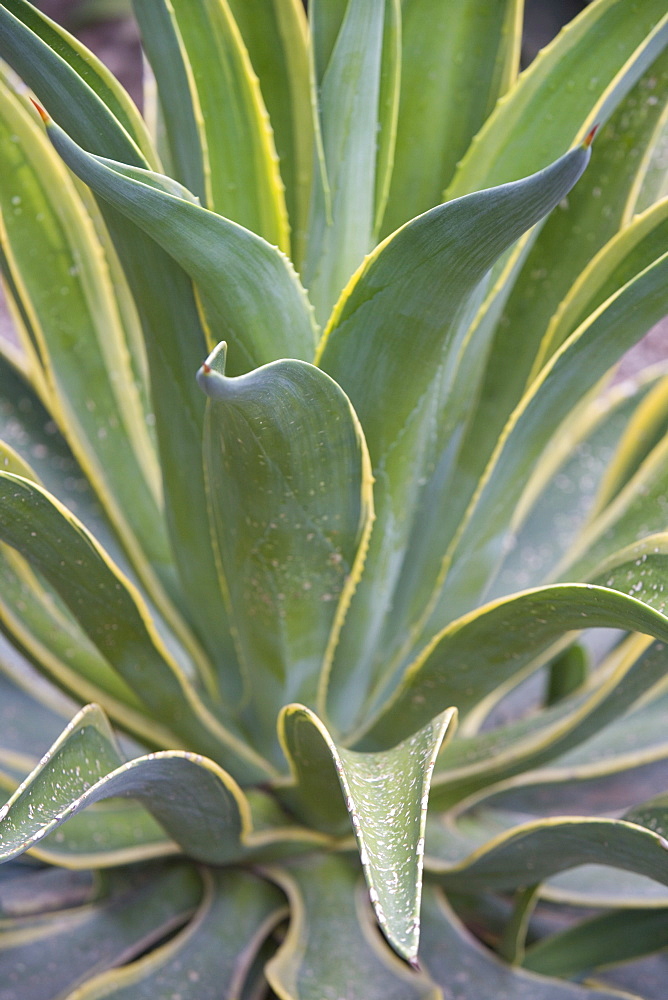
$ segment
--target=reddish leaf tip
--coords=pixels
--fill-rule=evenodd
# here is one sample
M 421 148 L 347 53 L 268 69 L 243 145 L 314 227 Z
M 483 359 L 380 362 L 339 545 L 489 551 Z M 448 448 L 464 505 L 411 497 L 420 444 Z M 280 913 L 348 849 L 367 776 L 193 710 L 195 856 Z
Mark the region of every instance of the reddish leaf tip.
M 212 370 L 210 366 L 205 362 L 204 362 L 201 367 L 202 370 L 204 374 L 210 374 Z
M 584 139 L 582 144 L 585 149 L 590 147 L 597 132 L 600 126 L 600 123 L 596 123 L 586 136 Z
M 419 961 L 417 957 L 413 957 L 408 960 L 408 963 L 413 970 L 417 972 L 421 972 L 421 966 Z
M 31 102 L 34 106 L 39 114 L 44 124 L 48 125 L 51 121 L 50 117 L 41 105 L 37 101 L 30 97 Z

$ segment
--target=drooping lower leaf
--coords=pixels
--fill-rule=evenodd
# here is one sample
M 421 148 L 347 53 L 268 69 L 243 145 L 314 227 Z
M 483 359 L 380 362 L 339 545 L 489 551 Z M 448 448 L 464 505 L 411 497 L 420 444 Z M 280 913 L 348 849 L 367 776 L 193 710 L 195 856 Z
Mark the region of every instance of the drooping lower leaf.
M 291 908 L 291 920 L 285 941 L 266 969 L 268 981 L 277 994 L 287 1000 L 322 1000 L 323 995 L 351 1000 L 441 1000 L 441 993 L 426 976 L 412 972 L 389 948 L 377 933 L 366 891 L 357 867 L 341 854 L 310 858 L 286 868 L 268 870 L 267 874 L 277 882 L 288 896 Z
M 183 929 L 168 942 L 140 959 L 119 969 L 111 969 L 82 986 L 76 995 L 76 1000 L 100 1000 L 107 997 L 113 1000 L 154 1000 L 159 996 L 190 996 L 195 989 L 197 996 L 233 1000 L 240 996 L 256 954 L 266 937 L 285 911 L 283 895 L 276 887 L 250 873 L 227 870 L 208 870 L 203 873 L 204 893 L 198 909 Z
M 34 770 L 0 811 L 0 855 L 5 860 L 23 853 L 88 804 L 119 796 L 139 799 L 184 851 L 196 859 L 220 864 L 240 856 L 242 839 L 250 829 L 250 811 L 246 801 L 235 781 L 211 761 L 194 754 L 181 751 L 163 751 L 126 762 L 119 750 L 105 717 L 96 706 L 89 706 L 80 712 Z M 132 828 L 126 827 L 127 844 L 132 844 Z
M 82 905 L 63 904 L 52 912 L 19 915 L 3 914 L 3 933 L 0 945 L 0 975 L 3 998 L 24 997 L 33 1000 L 52 1000 L 56 996 L 75 996 L 90 977 L 140 954 L 180 926 L 198 904 L 202 893 L 201 880 L 194 866 L 179 862 L 174 864 L 122 869 L 104 874 L 97 898 Z M 27 871 L 22 879 L 26 895 L 30 894 L 36 903 L 39 899 L 38 872 Z
M 546 978 L 509 966 L 477 941 L 460 921 L 439 889 L 430 884 L 425 887 L 424 913 L 425 921 L 423 950 L 421 956 L 425 969 L 444 990 L 449 990 L 451 982 L 457 983 L 457 1000 L 481 1000 L 481 996 L 493 996 L 499 1000 L 616 1000 L 620 995 L 613 991 L 597 990 L 551 978 Z

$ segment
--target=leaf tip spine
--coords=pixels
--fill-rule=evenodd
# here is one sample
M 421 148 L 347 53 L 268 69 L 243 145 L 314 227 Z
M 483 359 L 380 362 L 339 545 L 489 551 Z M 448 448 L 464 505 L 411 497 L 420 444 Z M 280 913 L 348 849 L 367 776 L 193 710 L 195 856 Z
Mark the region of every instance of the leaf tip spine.
M 583 148 L 587 149 L 591 146 L 594 139 L 600 127 L 600 123 L 596 123 L 587 134 L 584 139 L 582 143 Z
M 411 968 L 416 972 L 421 972 L 422 968 L 418 958 L 416 956 L 408 958 L 408 963 Z
M 51 123 L 51 119 L 43 107 L 34 99 L 30 96 L 30 100 L 36 109 L 45 126 L 47 126 Z

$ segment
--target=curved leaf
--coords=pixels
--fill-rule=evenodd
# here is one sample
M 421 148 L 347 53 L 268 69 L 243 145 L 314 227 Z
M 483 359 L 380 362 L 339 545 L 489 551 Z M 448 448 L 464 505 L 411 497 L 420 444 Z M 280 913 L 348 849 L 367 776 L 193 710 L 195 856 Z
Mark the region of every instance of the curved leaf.
M 250 829 L 249 806 L 235 781 L 211 761 L 194 754 L 178 751 L 163 751 L 125 763 L 107 722 L 97 706 L 88 706 L 79 713 L 33 771 L 0 811 L 0 855 L 5 860 L 23 853 L 90 803 L 119 796 L 137 799 L 148 809 L 170 836 L 191 857 L 219 865 L 239 856 L 242 852 L 241 841 Z
M 419 506 L 421 489 L 440 456 L 434 453 L 434 446 L 450 429 L 453 433 L 470 400 L 467 386 L 457 382 L 457 360 L 466 335 L 468 314 L 479 286 L 492 264 L 521 234 L 549 211 L 579 178 L 589 158 L 589 150 L 581 146 L 537 175 L 438 207 L 406 225 L 374 251 L 343 293 L 319 351 L 319 364 L 335 378 L 350 397 L 364 429 L 374 470 L 377 523 L 371 539 L 364 577 L 354 597 L 335 660 L 335 681 L 331 706 L 340 724 L 357 710 L 363 687 L 388 664 L 378 637 L 390 616 L 392 596 Z
M 599 586 L 572 584 L 540 588 L 494 602 L 455 621 L 436 637 L 421 656 L 409 667 L 399 688 L 364 736 L 363 745 L 370 747 L 387 744 L 388 740 L 416 729 L 436 712 L 454 704 L 462 714 L 471 709 L 497 686 L 516 674 L 538 654 L 566 632 L 584 627 L 619 628 L 646 633 L 668 641 L 668 619 L 645 604 L 622 593 Z M 620 569 L 617 585 L 623 587 L 626 564 Z
M 46 577 L 94 644 L 138 696 L 148 711 L 192 746 L 204 752 L 225 756 L 224 746 L 227 742 L 233 759 L 244 770 L 250 764 L 252 774 L 258 766 L 265 770 L 256 753 L 222 726 L 206 709 L 196 691 L 165 647 L 152 624 L 148 610 L 136 589 L 122 574 L 95 540 L 71 514 L 37 485 L 7 473 L 0 473 L 0 496 L 5 514 L 0 526 L 0 538 L 18 549 Z
M 536 975 L 508 965 L 479 943 L 459 920 L 439 889 L 431 885 L 425 885 L 423 948 L 421 958 L 427 972 L 447 991 L 455 981 L 458 989 L 457 1000 L 477 1000 L 486 995 L 511 1000 L 615 1000 L 622 997 L 615 991 L 599 990 Z
M 210 398 L 204 439 L 210 513 L 241 659 L 249 682 L 248 696 L 259 717 L 258 741 L 264 743 L 273 736 L 277 705 L 296 698 L 315 704 L 322 669 L 326 666 L 352 591 L 360 574 L 373 514 L 370 466 L 363 435 L 347 397 L 331 379 L 317 368 L 300 361 L 279 361 L 234 379 L 224 376 L 225 344 L 213 353 L 198 374 L 199 384 Z
M 286 356 L 309 360 L 313 353 L 315 329 L 310 306 L 299 280 L 287 258 L 259 236 L 196 204 L 188 194 L 160 175 L 136 169 L 89 154 L 75 144 L 57 125 L 47 120 L 47 132 L 54 146 L 68 165 L 96 194 L 122 213 L 173 257 L 197 285 L 211 331 L 225 331 L 232 357 L 231 364 L 234 373 Z M 264 295 L 258 296 L 257 287 L 262 287 Z
M 333 768 L 335 769 L 352 823 L 376 916 L 385 935 L 397 953 L 411 962 L 415 962 L 419 940 L 422 857 L 429 786 L 436 757 L 456 712 L 452 709 L 435 718 L 424 728 L 390 750 L 378 753 L 360 753 L 337 746 L 319 719 L 305 707 L 295 705 L 286 707 L 281 718 L 282 739 L 297 784 L 296 795 L 298 806 L 310 812 L 314 808 L 308 791 L 313 791 L 320 773 L 324 783 L 315 801 L 316 821 L 338 825 L 338 811 L 327 799 L 334 794 Z M 319 796 L 325 792 L 325 801 L 319 805 Z
M 78 996 L 76 987 L 101 971 L 131 959 L 156 943 L 179 927 L 198 903 L 201 895 L 201 880 L 192 865 L 179 864 L 166 866 L 148 866 L 139 872 L 136 868 L 105 874 L 103 888 L 99 898 L 86 905 L 59 909 L 55 912 L 5 921 L 0 949 L 0 972 L 5 996 L 29 997 L 33 1000 L 51 1000 L 55 996 Z M 35 895 L 34 881 L 38 873 L 29 873 L 24 878 L 26 889 Z
M 624 820 L 570 817 L 558 817 L 512 826 L 513 817 L 483 809 L 459 820 L 459 824 L 443 825 L 439 831 L 429 827 L 425 867 L 432 876 L 438 874 L 440 882 L 447 888 L 469 891 L 476 888 L 508 889 L 540 882 L 554 873 L 589 863 L 595 863 L 622 868 L 651 878 L 668 886 L 668 840 L 643 826 Z M 439 855 L 432 853 L 432 842 Z M 645 821 L 652 817 L 644 813 Z
M 635 636 L 621 651 L 614 652 L 609 663 L 604 661 L 599 671 L 592 676 L 587 690 L 529 717 L 470 736 L 460 736 L 444 750 L 432 787 L 432 798 L 437 808 L 444 808 L 482 788 L 494 787 L 494 783 L 542 765 L 564 754 L 564 767 L 574 767 L 576 776 L 580 752 L 586 754 L 587 741 L 593 741 L 592 751 L 609 757 L 619 750 L 603 750 L 609 738 L 615 745 L 615 731 L 632 705 L 666 675 L 666 644 Z M 629 744 L 632 765 L 634 748 L 638 737 L 632 738 L 633 722 L 629 732 L 622 731 Z M 656 728 L 646 720 L 645 725 L 650 742 L 656 742 Z
M 283 896 L 276 888 L 249 873 L 230 871 L 204 871 L 204 899 L 184 929 L 167 943 L 121 969 L 113 969 L 87 982 L 73 995 L 72 1000 L 97 1000 L 107 996 L 116 1000 L 151 1000 L 158 996 L 215 996 L 221 1000 L 234 1000 L 239 997 L 256 953 L 266 936 L 284 912 Z

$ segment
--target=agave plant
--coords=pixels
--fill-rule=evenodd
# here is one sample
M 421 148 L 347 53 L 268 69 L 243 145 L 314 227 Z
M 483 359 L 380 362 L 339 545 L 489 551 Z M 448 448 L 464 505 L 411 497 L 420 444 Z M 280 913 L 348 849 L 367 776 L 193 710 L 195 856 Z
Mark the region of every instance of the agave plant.
M 144 121 L 117 81 L 76 41 L 24 0 L 0 2 L 0 189 L 2 269 L 21 344 L 3 343 L 1 359 L 0 777 L 7 801 L 0 814 L 1 1000 L 188 998 L 558 1000 L 659 995 L 604 968 L 660 949 L 668 933 L 666 766 L 668 377 L 660 366 L 621 383 L 610 376 L 621 357 L 668 311 L 668 207 L 666 173 L 668 73 L 666 0 L 596 0 L 518 77 L 521 0 L 311 0 L 308 23 L 298 0 L 135 0 L 149 66 Z

